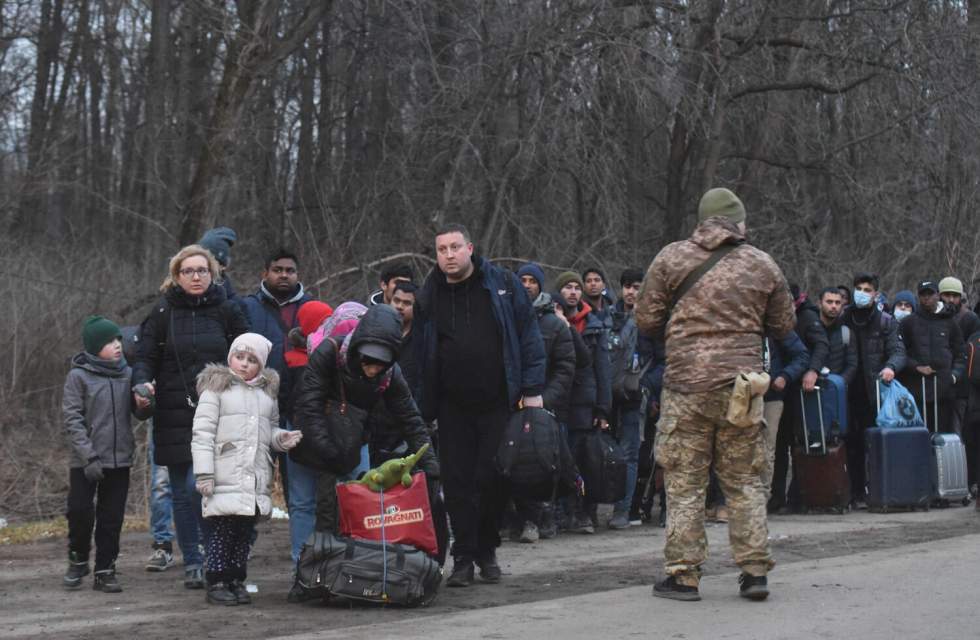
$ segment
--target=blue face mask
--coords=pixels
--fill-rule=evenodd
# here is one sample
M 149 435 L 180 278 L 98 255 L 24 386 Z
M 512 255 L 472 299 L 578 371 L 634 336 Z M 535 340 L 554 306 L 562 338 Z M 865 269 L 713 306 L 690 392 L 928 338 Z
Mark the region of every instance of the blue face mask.
M 911 311 L 903 309 L 896 309 L 894 312 L 894 316 L 896 320 L 901 321 L 902 319 L 911 315 Z
M 865 292 L 860 290 L 855 290 L 853 296 L 853 301 L 855 305 L 859 308 L 866 308 L 870 306 L 872 302 L 872 298 L 871 294 Z

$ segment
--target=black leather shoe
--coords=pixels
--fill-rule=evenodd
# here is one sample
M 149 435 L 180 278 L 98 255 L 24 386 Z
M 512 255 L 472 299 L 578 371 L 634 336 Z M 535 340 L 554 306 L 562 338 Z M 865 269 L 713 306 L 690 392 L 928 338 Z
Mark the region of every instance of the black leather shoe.
M 656 597 L 671 599 L 682 601 L 700 601 L 701 598 L 698 587 L 680 584 L 677 581 L 676 576 L 671 575 L 654 585 L 653 594 Z
M 217 582 L 207 587 L 206 599 L 208 603 L 213 604 L 229 606 L 237 606 L 239 603 L 235 594 L 230 590 L 229 585 L 223 582 Z
M 117 593 L 122 591 L 121 585 L 118 582 L 114 568 L 106 570 L 100 570 L 95 572 L 94 576 L 93 589 L 97 591 L 101 591 L 105 593 Z
M 739 596 L 755 601 L 760 601 L 764 600 L 768 597 L 769 593 L 766 576 L 752 576 L 743 572 L 739 578 Z
M 466 587 L 471 586 L 474 580 L 474 565 L 472 561 L 467 559 L 458 559 L 454 561 L 452 573 L 445 583 L 449 587 Z
M 480 577 L 484 582 L 493 583 L 499 583 L 502 577 L 502 573 L 495 555 L 495 551 L 491 550 L 489 553 L 483 554 L 476 564 L 480 569 Z
M 248 605 L 252 604 L 252 600 L 243 581 L 236 580 L 228 583 L 228 589 L 234 594 L 239 605 Z

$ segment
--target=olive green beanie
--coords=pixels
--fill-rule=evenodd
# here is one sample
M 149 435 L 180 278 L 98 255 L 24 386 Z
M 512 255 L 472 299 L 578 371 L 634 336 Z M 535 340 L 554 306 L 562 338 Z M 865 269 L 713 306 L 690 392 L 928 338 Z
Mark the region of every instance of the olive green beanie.
M 584 288 L 583 280 L 579 274 L 573 271 L 566 271 L 559 275 L 556 280 L 556 289 L 559 291 L 566 285 L 571 282 L 578 283 L 580 287 Z
M 121 332 L 118 326 L 109 320 L 101 316 L 89 316 L 84 323 L 82 331 L 82 335 L 85 351 L 93 355 L 98 355 L 104 346 L 118 337 L 121 338 Z
M 701 198 L 698 209 L 698 223 L 702 222 L 711 217 L 723 217 L 735 223 L 745 222 L 746 212 L 743 204 L 733 192 L 724 188 L 713 188 L 705 193 Z

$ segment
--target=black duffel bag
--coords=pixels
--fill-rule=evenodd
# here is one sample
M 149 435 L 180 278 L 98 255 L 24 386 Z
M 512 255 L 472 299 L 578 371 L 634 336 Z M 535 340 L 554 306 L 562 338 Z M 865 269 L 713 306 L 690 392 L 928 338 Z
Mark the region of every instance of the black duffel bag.
M 551 413 L 542 408 L 525 408 L 511 415 L 502 437 L 495 460 L 497 471 L 501 478 L 509 487 L 514 495 L 529 500 L 547 500 L 552 498 L 561 472 L 561 435 L 557 421 Z
M 328 599 L 335 597 L 381 604 L 408 606 L 426 606 L 434 600 L 442 580 L 442 571 L 437 561 L 425 553 L 409 545 L 350 539 L 334 535 L 330 532 L 314 532 L 303 546 L 297 566 L 297 579 L 300 585 L 312 595 Z
M 626 494 L 627 475 L 625 454 L 622 448 L 610 434 L 601 430 L 593 430 L 580 439 L 576 448 L 576 458 L 579 469 L 584 479 L 586 501 L 593 503 L 615 503 L 624 498 Z

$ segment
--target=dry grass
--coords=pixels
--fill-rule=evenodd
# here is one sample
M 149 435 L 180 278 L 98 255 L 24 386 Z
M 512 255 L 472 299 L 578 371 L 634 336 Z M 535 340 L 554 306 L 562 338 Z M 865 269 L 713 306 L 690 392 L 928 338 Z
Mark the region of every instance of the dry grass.
M 68 529 L 66 518 L 60 517 L 54 519 L 21 523 L 10 525 L 0 530 L 0 545 L 6 545 L 25 544 L 55 538 L 66 538 Z M 148 532 L 148 521 L 146 517 L 128 516 L 124 519 L 123 532 Z

